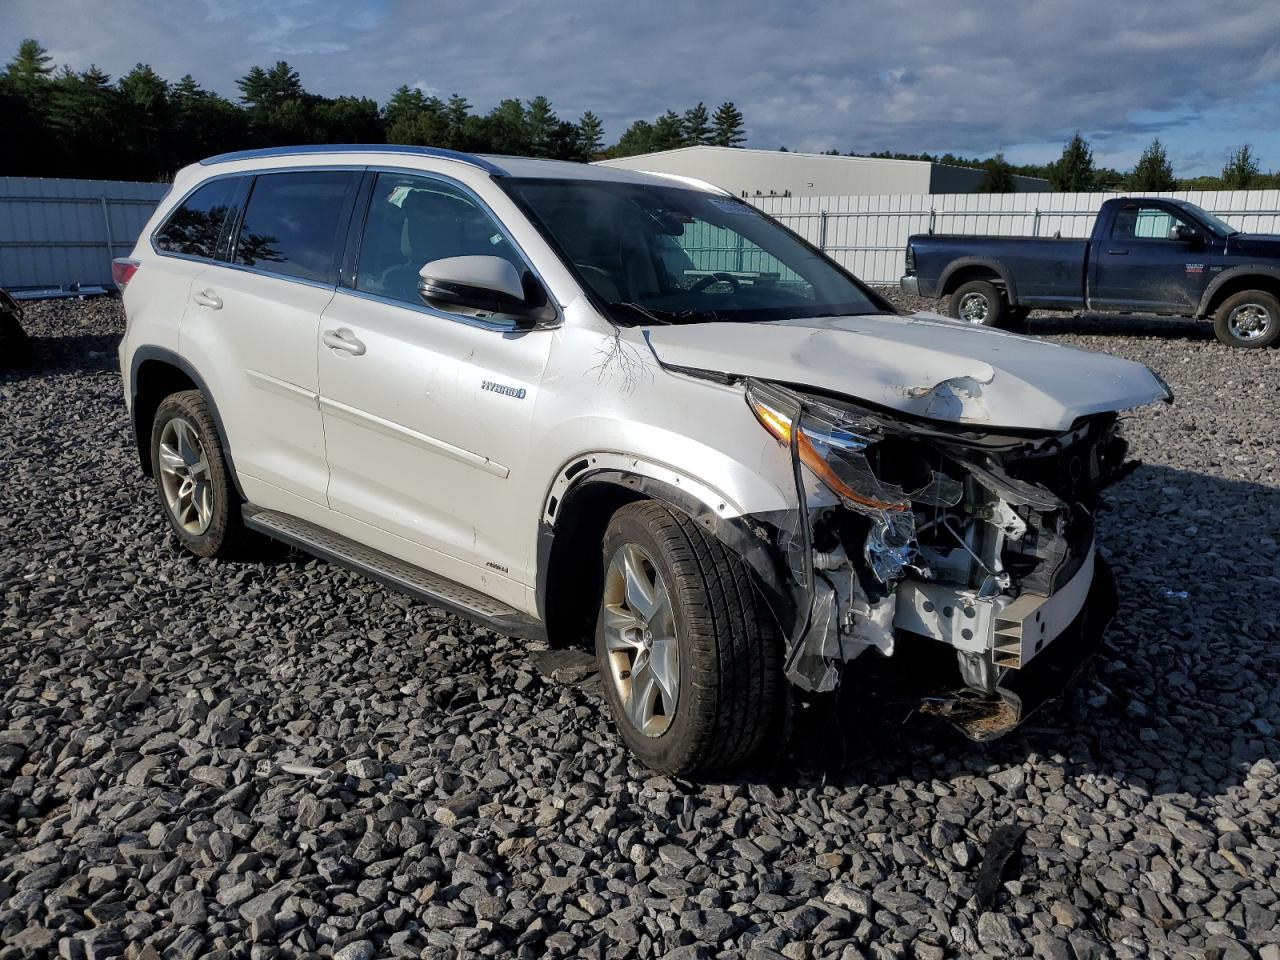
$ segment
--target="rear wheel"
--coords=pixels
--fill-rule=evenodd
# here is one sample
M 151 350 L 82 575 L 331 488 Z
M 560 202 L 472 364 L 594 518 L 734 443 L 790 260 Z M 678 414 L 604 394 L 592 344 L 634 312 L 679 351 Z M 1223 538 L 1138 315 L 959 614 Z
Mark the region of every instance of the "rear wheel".
M 1229 346 L 1255 348 L 1271 346 L 1280 341 L 1280 300 L 1271 294 L 1261 291 L 1244 291 L 1227 298 L 1217 309 L 1214 322 L 1216 336 L 1223 343 Z
M 152 424 L 151 441 L 152 471 L 162 507 L 173 531 L 185 548 L 196 556 L 226 558 L 239 553 L 246 535 L 239 510 L 240 503 L 221 449 L 215 424 L 202 395 L 195 389 L 169 395 L 160 403 Z
M 950 315 L 973 325 L 999 327 L 1005 321 L 1008 307 L 999 289 L 990 282 L 983 280 L 974 280 L 961 285 L 952 295 L 950 302 Z
M 622 507 L 611 520 L 602 545 L 603 585 L 596 634 L 596 652 L 603 687 L 618 731 L 632 752 L 650 768 L 681 776 L 729 766 L 751 758 L 783 718 L 783 679 L 781 675 L 781 647 L 774 621 L 756 592 L 741 560 L 686 516 L 655 502 L 639 502 Z

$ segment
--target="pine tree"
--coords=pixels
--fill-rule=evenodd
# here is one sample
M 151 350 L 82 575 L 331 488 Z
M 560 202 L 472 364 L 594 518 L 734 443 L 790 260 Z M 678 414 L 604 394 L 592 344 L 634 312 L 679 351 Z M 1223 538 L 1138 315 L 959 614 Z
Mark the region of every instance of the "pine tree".
M 1005 159 L 1003 153 L 998 153 L 983 164 L 984 172 L 977 189 L 977 193 L 1011 193 L 1017 189 L 1012 167 Z
M 122 114 L 130 134 L 124 145 L 137 179 L 155 179 L 171 171 L 175 166 L 172 153 L 173 144 L 169 135 L 174 122 L 170 100 L 169 85 L 149 65 L 137 64 L 133 70 L 121 78 L 117 86 L 120 95 Z
M 1096 178 L 1091 147 L 1077 131 L 1066 145 L 1059 160 L 1050 167 L 1049 178 L 1054 189 L 1059 192 L 1087 192 L 1094 189 Z
M 556 115 L 549 100 L 544 96 L 539 95 L 529 101 L 526 122 L 528 146 L 531 155 L 538 157 L 550 157 L 552 144 L 560 121 Z
M 730 147 L 736 147 L 745 142 L 744 119 L 742 114 L 731 101 L 720 104 L 712 117 L 713 129 L 711 142 L 716 145 Z
M 251 107 L 269 108 L 278 106 L 290 99 L 301 99 L 304 95 L 299 74 L 285 61 L 279 61 L 267 71 L 258 66 L 252 67 L 247 75 L 236 82 L 241 92 L 241 100 Z
M 686 145 L 703 145 L 711 142 L 712 131 L 708 112 L 703 102 L 699 101 L 696 105 L 685 112 L 682 119 L 684 141 Z
M 600 153 L 603 147 L 603 126 L 599 118 L 592 111 L 586 111 L 577 124 L 577 141 L 580 158 L 586 161 L 591 161 Z
M 1248 189 L 1258 178 L 1260 171 L 1259 165 L 1252 153 L 1251 145 L 1247 143 L 1233 151 L 1223 169 L 1221 175 L 1223 189 L 1239 190 Z
M 1127 189 L 1140 192 L 1173 191 L 1176 187 L 1176 181 L 1173 170 L 1164 147 L 1159 138 L 1155 138 L 1141 156 L 1127 179 Z
M 673 111 L 669 110 L 657 118 L 653 125 L 652 150 L 659 151 L 674 149 L 681 147 L 685 143 L 683 126 L 681 117 Z
M 454 92 L 449 99 L 445 108 L 446 140 L 445 146 L 457 150 L 469 149 L 471 136 L 470 130 L 472 117 L 470 112 L 472 106 L 466 98 Z
M 611 157 L 621 157 L 630 156 L 653 152 L 654 132 L 653 124 L 643 120 L 637 120 L 626 129 L 615 146 L 606 152 Z
M 6 66 L 5 77 L 15 90 L 24 95 L 29 96 L 38 88 L 50 79 L 54 71 L 51 55 L 34 39 L 25 39 L 20 43 L 18 51 L 13 60 Z

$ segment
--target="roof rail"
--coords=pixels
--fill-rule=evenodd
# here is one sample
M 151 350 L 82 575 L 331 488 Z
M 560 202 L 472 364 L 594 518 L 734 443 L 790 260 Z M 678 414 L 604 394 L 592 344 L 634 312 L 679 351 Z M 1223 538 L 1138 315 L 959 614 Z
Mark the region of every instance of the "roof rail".
M 405 155 L 431 157 L 456 161 L 484 170 L 494 176 L 506 176 L 506 171 L 496 164 L 475 155 L 446 149 L 415 145 L 389 144 L 312 144 L 243 150 L 225 153 L 199 160 L 201 166 L 243 160 L 301 155 L 333 153 L 360 153 Z

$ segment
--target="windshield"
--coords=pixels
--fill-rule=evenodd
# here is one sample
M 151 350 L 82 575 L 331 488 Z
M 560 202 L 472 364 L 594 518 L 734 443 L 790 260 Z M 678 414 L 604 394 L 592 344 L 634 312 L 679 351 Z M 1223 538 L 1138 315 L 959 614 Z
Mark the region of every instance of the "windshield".
M 679 323 L 706 321 L 757 321 L 888 312 L 886 306 L 832 262 L 754 208 L 731 197 L 680 187 L 592 180 L 504 179 L 501 184 L 520 202 L 574 270 L 580 281 L 608 306 L 612 319 L 623 324 Z
M 1241 231 L 1195 204 L 1187 201 L 1182 201 L 1177 204 L 1224 237 L 1241 232 Z

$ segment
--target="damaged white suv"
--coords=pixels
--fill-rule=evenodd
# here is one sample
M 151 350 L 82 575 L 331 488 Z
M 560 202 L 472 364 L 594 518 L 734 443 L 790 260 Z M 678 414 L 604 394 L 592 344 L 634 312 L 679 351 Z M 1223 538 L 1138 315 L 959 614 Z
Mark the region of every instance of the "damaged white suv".
M 1126 460 L 1116 412 L 1171 396 L 1147 367 L 929 315 L 905 316 L 804 241 L 747 204 L 703 183 L 579 164 L 471 156 L 424 148 L 334 146 L 279 149 L 218 156 L 181 171 L 130 256 L 114 264 L 129 320 L 119 357 L 139 454 L 177 538 L 198 556 L 230 556 L 250 529 L 356 569 L 502 632 L 572 644 L 593 636 L 602 682 L 618 731 L 637 756 L 655 769 L 685 774 L 739 762 L 756 753 L 782 721 L 792 690 L 831 691 L 849 662 L 868 656 L 950 656 L 953 695 L 939 701 L 980 736 L 1009 729 L 1088 652 L 1107 620 L 1111 581 L 1095 551 L 1090 503 Z

